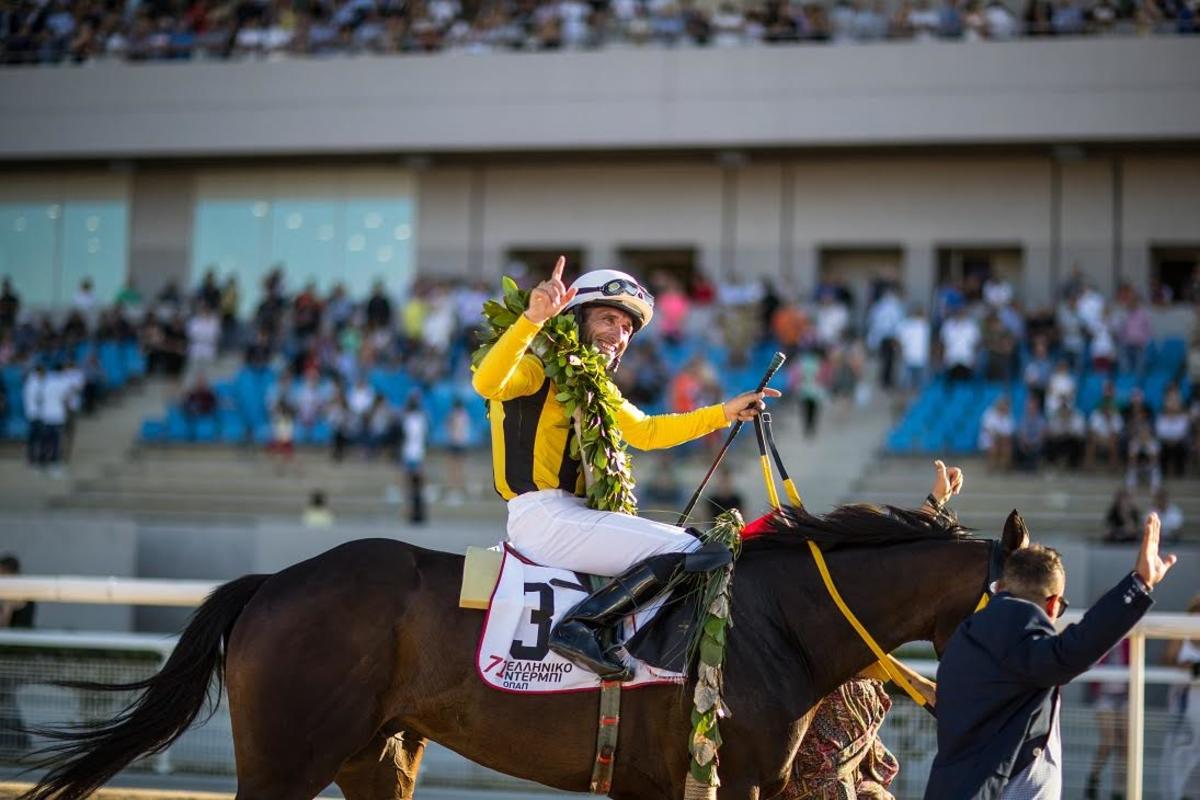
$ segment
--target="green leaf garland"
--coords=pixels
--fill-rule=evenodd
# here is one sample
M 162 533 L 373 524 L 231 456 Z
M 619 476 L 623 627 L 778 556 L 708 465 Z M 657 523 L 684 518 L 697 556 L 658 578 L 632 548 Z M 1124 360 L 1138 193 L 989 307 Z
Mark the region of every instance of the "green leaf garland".
M 635 484 L 624 442 L 616 423 L 616 411 L 621 397 L 608 372 L 608 360 L 596 348 L 581 341 L 579 328 L 572 314 L 559 314 L 546 321 L 532 345 L 532 350 L 542 361 L 546 376 L 554 381 L 557 391 L 555 396 L 570 418 L 579 412 L 581 436 L 571 438 L 570 456 L 579 459 L 592 474 L 587 493 L 588 506 L 592 509 L 637 514 Z M 489 300 L 484 304 L 483 313 L 488 325 L 483 342 L 473 355 L 472 364 L 476 366 L 500 337 L 528 307 L 530 293 L 520 289 L 511 277 L 502 278 L 503 300 Z
M 732 624 L 730 613 L 733 566 L 740 551 L 743 520 L 738 510 L 732 509 L 719 515 L 711 529 L 702 536 L 704 542 L 719 541 L 734 553 L 734 561 L 706 576 L 701 590 L 699 638 L 694 647 L 698 650 L 697 679 L 693 694 L 692 733 L 689 745 L 691 760 L 689 767 L 689 783 L 714 790 L 720 783 L 717 773 L 717 753 L 722 742 L 718 725 L 719 718 L 729 715 L 723 701 L 723 666 L 728 629 Z

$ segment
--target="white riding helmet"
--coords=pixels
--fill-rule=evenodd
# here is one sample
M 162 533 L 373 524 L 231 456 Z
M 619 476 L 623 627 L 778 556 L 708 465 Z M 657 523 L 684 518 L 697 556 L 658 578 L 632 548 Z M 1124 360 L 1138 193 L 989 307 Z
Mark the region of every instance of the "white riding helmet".
M 652 321 L 654 306 L 654 296 L 630 275 L 619 270 L 601 269 L 587 272 L 581 275 L 569 287 L 576 290 L 576 296 L 565 306 L 564 311 L 592 304 L 610 306 L 627 312 L 632 317 L 635 333 Z

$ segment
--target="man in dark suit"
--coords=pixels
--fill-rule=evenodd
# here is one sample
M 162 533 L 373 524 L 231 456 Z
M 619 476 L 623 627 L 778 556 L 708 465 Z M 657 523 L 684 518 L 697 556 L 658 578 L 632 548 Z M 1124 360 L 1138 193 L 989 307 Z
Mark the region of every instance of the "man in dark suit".
M 997 594 L 983 610 L 963 621 L 948 643 L 938 668 L 938 750 L 924 796 L 931 800 L 1058 800 L 1063 792 L 1059 687 L 1087 670 L 1128 633 L 1153 603 L 1149 593 L 1175 562 L 1175 556 L 1159 557 L 1160 522 L 1153 513 L 1145 520 L 1143 541 L 1134 570 L 1097 601 L 1078 623 L 1057 634 L 1053 621 L 1065 611 L 1065 572 L 1057 551 L 1038 545 L 1019 548 L 1008 557 Z M 1015 510 L 1007 525 L 1025 526 Z

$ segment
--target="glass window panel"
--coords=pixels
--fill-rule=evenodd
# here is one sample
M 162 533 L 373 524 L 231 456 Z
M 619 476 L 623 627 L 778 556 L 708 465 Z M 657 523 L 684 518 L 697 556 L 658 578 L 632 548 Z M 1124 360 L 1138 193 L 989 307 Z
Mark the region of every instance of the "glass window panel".
M 340 215 L 340 201 L 306 201 L 282 200 L 273 204 L 272 263 L 283 264 L 289 291 L 297 291 L 311 280 L 316 282 L 319 290 L 324 294 L 342 277 L 345 249 L 341 246 L 338 219 Z
M 375 279 L 383 279 L 392 296 L 406 291 L 413 277 L 414 248 L 413 203 L 406 199 L 359 199 L 347 201 L 345 207 L 346 232 L 345 241 L 346 262 L 345 279 L 351 296 L 361 298 L 367 296 Z
M 237 276 L 242 316 L 252 312 L 259 302 L 262 279 L 271 267 L 269 243 L 271 206 L 264 200 L 201 200 L 197 203 L 193 235 L 191 272 L 193 285 L 197 285 L 208 268 L 215 268 L 222 281 L 231 273 Z
M 58 204 L 0 204 L 0 275 L 10 276 L 25 308 L 51 306 L 55 299 L 57 277 L 56 262 L 56 246 L 57 228 L 62 215 L 62 207 Z
M 111 303 L 124 283 L 127 271 L 128 221 L 126 204 L 117 201 L 76 203 L 68 201 L 64 209 L 62 229 L 62 269 L 58 300 L 59 304 L 70 304 L 84 278 L 91 278 L 95 295 L 101 306 Z

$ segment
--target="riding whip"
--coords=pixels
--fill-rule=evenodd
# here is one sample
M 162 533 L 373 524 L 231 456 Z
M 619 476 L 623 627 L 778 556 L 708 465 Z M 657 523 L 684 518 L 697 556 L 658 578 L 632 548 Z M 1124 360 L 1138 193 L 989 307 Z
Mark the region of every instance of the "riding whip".
M 676 522 L 676 526 L 682 526 L 688 519 L 703 492 L 744 424 L 744 420 L 736 420 L 717 456 Z M 762 392 L 786 360 L 786 356 L 781 352 L 776 352 L 755 392 Z

